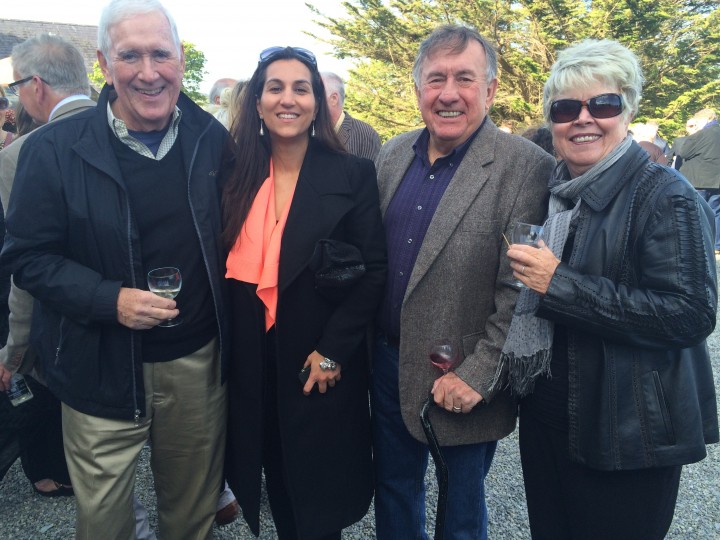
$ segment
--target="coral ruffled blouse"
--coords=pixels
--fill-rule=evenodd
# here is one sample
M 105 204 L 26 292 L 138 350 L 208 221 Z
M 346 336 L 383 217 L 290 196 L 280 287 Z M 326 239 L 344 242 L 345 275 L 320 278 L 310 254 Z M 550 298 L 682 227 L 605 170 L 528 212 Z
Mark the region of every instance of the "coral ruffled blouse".
M 226 278 L 257 284 L 257 295 L 265 305 L 265 324 L 267 332 L 275 323 L 278 295 L 278 280 L 280 251 L 282 237 L 294 194 L 294 190 L 280 216 L 276 215 L 274 175 L 272 161 L 270 161 L 270 175 L 263 183 L 256 195 L 245 222 L 226 262 Z

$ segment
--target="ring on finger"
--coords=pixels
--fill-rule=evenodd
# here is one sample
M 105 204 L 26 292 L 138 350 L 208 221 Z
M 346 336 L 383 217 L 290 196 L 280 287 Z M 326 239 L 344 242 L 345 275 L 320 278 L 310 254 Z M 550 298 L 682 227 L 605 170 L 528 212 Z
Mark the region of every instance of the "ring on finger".
M 521 274 L 524 275 L 525 275 L 525 271 L 526 265 L 523 265 L 520 271 Z
M 454 412 L 459 413 L 462 411 L 462 408 L 457 406 L 453 406 L 452 409 Z

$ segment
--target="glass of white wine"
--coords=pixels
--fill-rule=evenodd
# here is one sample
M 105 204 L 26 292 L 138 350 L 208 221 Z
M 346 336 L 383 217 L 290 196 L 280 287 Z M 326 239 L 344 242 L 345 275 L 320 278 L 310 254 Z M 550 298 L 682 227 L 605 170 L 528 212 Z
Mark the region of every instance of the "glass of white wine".
M 164 298 L 173 299 L 177 296 L 181 289 L 182 283 L 182 278 L 180 270 L 174 267 L 163 267 L 154 269 L 148 272 L 147 279 L 149 290 L 155 294 Z M 171 327 L 179 324 L 183 321 L 179 316 L 162 322 L 157 326 L 164 327 Z
M 540 248 L 540 242 L 543 231 L 543 227 L 539 225 L 535 225 L 521 222 L 517 222 L 514 227 L 511 234 L 511 239 L 513 244 L 522 244 L 531 246 L 536 248 Z M 526 285 L 516 279 L 513 284 L 518 288 L 526 288 Z

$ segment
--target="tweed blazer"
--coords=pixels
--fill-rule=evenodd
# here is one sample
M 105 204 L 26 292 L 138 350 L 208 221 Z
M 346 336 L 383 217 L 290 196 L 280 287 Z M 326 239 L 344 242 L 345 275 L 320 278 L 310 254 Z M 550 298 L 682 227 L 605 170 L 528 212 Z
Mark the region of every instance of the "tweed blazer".
M 365 122 L 354 118 L 345 110 L 345 116 L 339 130 L 338 135 L 340 140 L 350 154 L 372 160 L 376 159 L 381 147 L 381 140 L 374 128 Z
M 517 292 L 509 283 L 513 279 L 502 234 L 508 237 L 515 222 L 543 223 L 549 195 L 547 183 L 556 161 L 536 145 L 520 137 L 502 132 L 487 118 L 480 132 L 473 141 L 442 198 L 427 231 L 410 278 L 402 306 L 400 339 L 399 382 L 401 412 L 407 429 L 419 441 L 426 442 L 419 419 L 422 406 L 439 372 L 429 362 L 428 349 L 433 341 L 446 337 L 461 345 L 464 359 L 455 371 L 465 382 L 482 395 L 485 401 L 466 414 L 454 414 L 434 407 L 430 416 L 441 445 L 458 445 L 498 440 L 514 430 L 517 410 L 516 400 L 505 390 L 490 389 L 511 319 Z M 413 145 L 422 131 L 418 130 L 394 137 L 384 145 L 377 160 L 378 181 L 383 215 L 414 157 Z
M 10 308 L 9 323 L 9 332 L 6 346 L 0 352 L 0 364 L 6 365 L 10 369 L 16 369 L 23 373 L 28 373 L 35 367 L 39 368 L 39 363 L 36 364 L 34 355 L 26 353 L 29 343 L 29 338 L 32 315 L 33 299 L 30 294 L 12 284 L 10 291 L 8 302 Z M 0 200 L 4 209 L 8 208 L 9 199 L 15 177 L 20 150 L 25 141 L 33 133 L 28 133 L 18 138 L 0 152 Z M 51 122 L 55 122 L 79 112 L 95 106 L 95 102 L 88 98 L 84 98 L 65 103 L 58 108 Z M 35 376 L 42 380 L 42 374 L 36 371 Z

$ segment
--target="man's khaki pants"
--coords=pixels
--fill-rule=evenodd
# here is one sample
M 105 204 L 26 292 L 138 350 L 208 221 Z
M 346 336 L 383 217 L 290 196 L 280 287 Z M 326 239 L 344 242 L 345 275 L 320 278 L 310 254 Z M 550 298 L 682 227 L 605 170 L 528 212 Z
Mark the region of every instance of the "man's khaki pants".
M 62 409 L 65 452 L 77 503 L 76 539 L 81 540 L 113 539 L 113 540 L 135 539 L 135 520 L 133 510 L 133 496 L 138 456 L 149 437 L 151 444 L 151 462 L 158 502 L 159 537 L 168 540 L 211 538 L 217 500 L 222 487 L 226 420 L 226 387 L 221 385 L 217 338 L 189 356 L 170 361 L 143 365 L 147 415 L 137 425 L 132 421 L 108 419 L 83 414 L 63 404 Z

